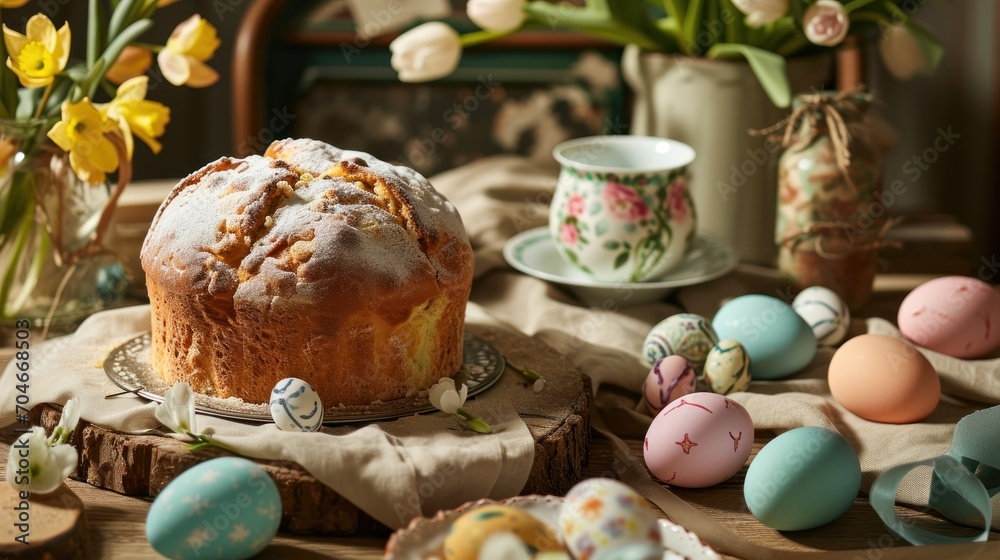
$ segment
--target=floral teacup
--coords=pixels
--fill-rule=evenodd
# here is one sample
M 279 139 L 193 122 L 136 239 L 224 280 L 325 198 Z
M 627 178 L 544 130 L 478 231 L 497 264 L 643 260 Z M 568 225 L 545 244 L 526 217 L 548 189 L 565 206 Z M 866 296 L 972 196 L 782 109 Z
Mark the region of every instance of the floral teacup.
M 687 167 L 695 157 L 695 151 L 686 144 L 662 138 L 635 136 L 595 136 L 563 142 L 554 148 L 553 155 L 562 166 L 550 211 L 549 230 L 559 253 L 570 263 L 600 282 L 639 282 L 658 279 L 682 262 L 689 240 L 695 233 L 696 218 L 691 196 L 687 187 Z

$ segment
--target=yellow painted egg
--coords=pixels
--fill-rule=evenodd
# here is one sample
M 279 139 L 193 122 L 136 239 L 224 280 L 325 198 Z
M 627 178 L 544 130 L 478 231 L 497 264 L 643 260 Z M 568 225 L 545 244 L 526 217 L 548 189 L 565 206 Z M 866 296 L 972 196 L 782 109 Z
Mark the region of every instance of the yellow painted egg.
M 528 546 L 538 552 L 554 552 L 562 550 L 557 536 L 548 525 L 523 510 L 503 505 L 488 505 L 471 510 L 461 515 L 454 523 L 444 541 L 445 560 L 477 560 L 483 543 L 492 535 L 503 532 L 512 533 Z

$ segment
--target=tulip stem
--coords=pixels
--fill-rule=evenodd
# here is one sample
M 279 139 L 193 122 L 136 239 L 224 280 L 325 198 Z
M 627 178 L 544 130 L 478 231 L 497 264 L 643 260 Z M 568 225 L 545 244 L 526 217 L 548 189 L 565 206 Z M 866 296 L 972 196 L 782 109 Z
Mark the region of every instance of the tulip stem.
M 455 415 L 462 419 L 470 429 L 476 432 L 484 434 L 488 434 L 492 432 L 491 426 L 471 412 L 464 408 L 459 407 L 456 411 Z

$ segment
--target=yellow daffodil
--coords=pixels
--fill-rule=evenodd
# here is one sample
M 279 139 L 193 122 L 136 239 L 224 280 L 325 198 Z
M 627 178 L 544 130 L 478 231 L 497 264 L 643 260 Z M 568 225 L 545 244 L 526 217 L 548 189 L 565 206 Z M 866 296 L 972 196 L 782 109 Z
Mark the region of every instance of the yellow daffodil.
M 113 144 L 104 134 L 115 130 L 118 126 L 114 119 L 106 117 L 87 98 L 77 103 L 64 102 L 61 107 L 62 117 L 47 134 L 60 148 L 70 153 L 70 165 L 81 180 L 91 183 L 104 182 L 106 174 L 117 169 L 119 162 L 118 154 Z
M 36 14 L 29 19 L 26 26 L 26 36 L 3 26 L 4 38 L 9 57 L 5 63 L 17 76 L 24 87 L 39 87 L 46 86 L 52 82 L 54 76 L 65 68 L 69 55 L 71 37 L 68 22 L 57 31 L 49 18 L 41 14 Z
M 113 84 L 119 85 L 128 80 L 135 77 L 142 76 L 148 70 L 152 63 L 152 54 L 150 50 L 145 48 L 133 46 L 127 46 L 122 51 L 118 58 L 112 66 L 106 73 L 105 78 Z
M 21 7 L 26 4 L 29 0 L 0 0 L 0 8 L 17 8 Z
M 148 87 L 148 76 L 139 76 L 125 81 L 117 90 L 115 98 L 109 103 L 97 106 L 106 118 L 117 120 L 125 141 L 127 154 L 131 158 L 134 143 L 133 134 L 147 144 L 154 153 L 159 153 L 162 147 L 157 138 L 163 135 L 170 118 L 170 109 L 163 104 L 145 99 Z
M 220 44 L 215 27 L 196 14 L 176 27 L 163 50 L 158 55 L 158 63 L 165 78 L 174 85 L 186 85 L 197 88 L 209 86 L 219 79 L 218 73 L 206 64 Z

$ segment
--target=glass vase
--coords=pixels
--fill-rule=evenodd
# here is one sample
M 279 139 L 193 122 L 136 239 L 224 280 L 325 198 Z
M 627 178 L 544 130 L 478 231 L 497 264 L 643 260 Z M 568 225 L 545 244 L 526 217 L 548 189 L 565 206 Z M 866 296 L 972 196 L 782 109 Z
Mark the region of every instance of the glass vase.
M 4 339 L 16 322 L 26 320 L 43 335 L 61 334 L 71 331 L 90 314 L 109 308 L 123 300 L 129 281 L 120 258 L 104 249 L 112 212 L 124 183 L 114 186 L 108 183 L 91 184 L 80 180 L 70 166 L 69 156 L 46 138 L 48 123 L 44 121 L 0 121 L 0 339 Z M 128 170 L 119 170 L 120 179 L 127 181 Z
M 833 93 L 799 96 L 794 109 L 802 109 L 809 113 L 790 137 L 791 141 L 778 161 L 778 206 L 776 226 L 776 240 L 779 247 L 779 268 L 792 282 L 796 291 L 815 285 L 827 287 L 844 299 L 850 309 L 857 311 L 869 298 L 877 268 L 879 250 L 887 221 L 880 199 L 882 186 L 881 155 L 874 146 L 864 115 L 868 107 L 867 97 Z M 832 126 L 840 126 L 849 139 L 844 142 L 849 149 L 849 165 L 838 162 L 838 147 L 831 133 Z M 836 123 L 831 122 L 831 108 L 839 115 Z

